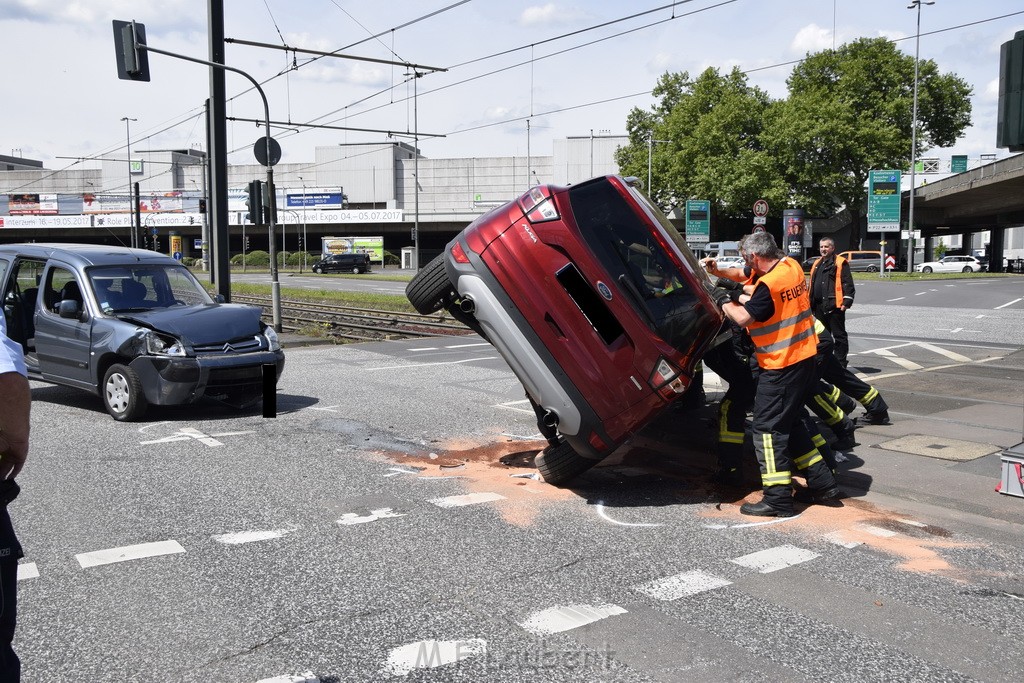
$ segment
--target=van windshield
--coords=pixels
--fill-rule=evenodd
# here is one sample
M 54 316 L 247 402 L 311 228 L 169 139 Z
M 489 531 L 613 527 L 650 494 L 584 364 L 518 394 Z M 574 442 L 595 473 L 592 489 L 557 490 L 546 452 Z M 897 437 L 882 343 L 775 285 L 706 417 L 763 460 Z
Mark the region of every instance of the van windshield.
M 634 193 L 649 215 L 636 211 L 608 180 L 604 179 L 570 187 L 569 197 L 577 227 L 597 258 L 613 277 L 623 297 L 635 308 L 664 341 L 683 352 L 691 351 L 702 330 L 716 323 L 702 305 L 692 283 L 699 266 L 680 236 L 661 211 L 649 203 L 641 192 Z
M 107 313 L 137 312 L 182 305 L 196 305 L 213 303 L 212 298 L 187 268 L 182 266 L 144 265 L 108 266 L 91 268 L 87 271 L 89 280 L 101 309 Z

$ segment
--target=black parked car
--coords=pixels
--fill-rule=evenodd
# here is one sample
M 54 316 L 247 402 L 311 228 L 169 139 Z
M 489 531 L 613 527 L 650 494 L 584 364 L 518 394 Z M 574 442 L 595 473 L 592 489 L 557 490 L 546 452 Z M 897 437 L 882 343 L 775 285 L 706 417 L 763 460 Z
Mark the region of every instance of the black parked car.
M 359 274 L 369 272 L 370 268 L 370 256 L 367 254 L 351 253 L 329 255 L 312 265 L 312 271 L 317 274 L 335 272 L 349 272 Z

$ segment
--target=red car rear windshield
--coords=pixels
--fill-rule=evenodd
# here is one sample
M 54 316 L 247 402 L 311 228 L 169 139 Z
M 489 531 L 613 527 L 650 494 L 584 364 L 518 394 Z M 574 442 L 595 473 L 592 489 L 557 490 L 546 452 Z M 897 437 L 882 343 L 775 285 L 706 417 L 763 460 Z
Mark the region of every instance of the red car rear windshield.
M 666 252 L 666 236 L 646 215 L 637 212 L 607 179 L 600 179 L 569 188 L 569 197 L 575 221 L 585 241 L 617 284 L 621 293 L 666 342 L 683 352 L 691 350 L 699 335 L 710 319 L 693 289 L 693 277 L 687 277 L 677 266 L 678 256 Z

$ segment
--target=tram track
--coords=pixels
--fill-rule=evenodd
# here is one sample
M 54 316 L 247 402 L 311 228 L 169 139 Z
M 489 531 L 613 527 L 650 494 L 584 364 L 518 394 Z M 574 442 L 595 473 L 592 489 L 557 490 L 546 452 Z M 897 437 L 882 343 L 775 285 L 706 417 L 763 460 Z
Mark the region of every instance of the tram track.
M 319 303 L 297 300 L 281 300 L 281 323 L 283 331 L 300 332 L 315 327 L 321 328 L 325 335 L 333 339 L 349 341 L 375 341 L 444 336 L 470 335 L 472 331 L 443 311 L 431 315 Z M 272 316 L 272 302 L 269 297 L 233 295 L 232 302 L 261 306 L 267 319 Z

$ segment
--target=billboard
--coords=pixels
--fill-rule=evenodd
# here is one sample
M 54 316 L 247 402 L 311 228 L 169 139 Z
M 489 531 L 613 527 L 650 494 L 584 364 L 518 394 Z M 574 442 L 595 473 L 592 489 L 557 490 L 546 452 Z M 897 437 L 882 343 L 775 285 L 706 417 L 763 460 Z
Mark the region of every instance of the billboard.
M 368 254 L 371 261 L 383 264 L 384 259 L 383 236 L 373 236 L 369 237 L 322 237 L 322 254 L 332 254 L 359 253 Z

